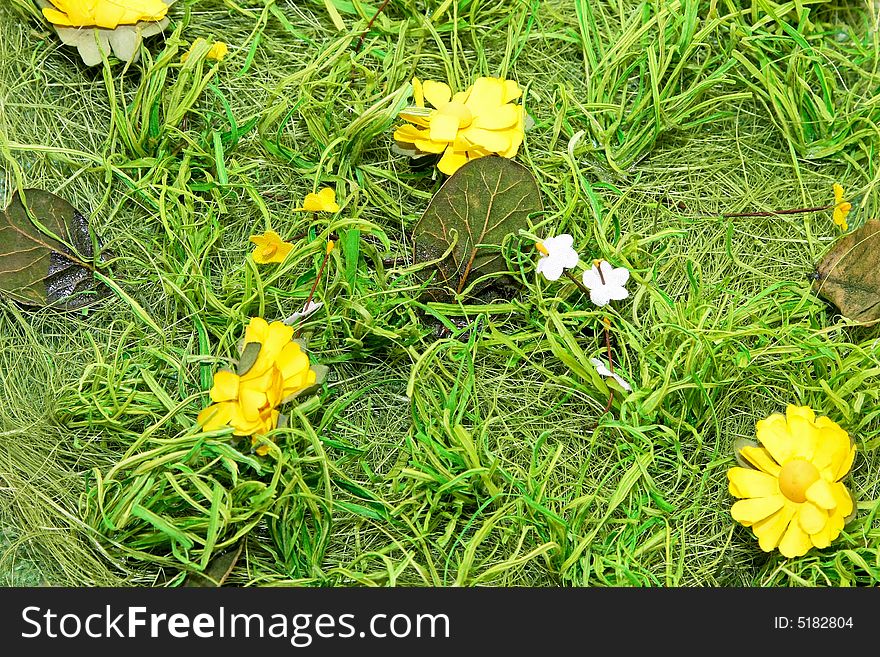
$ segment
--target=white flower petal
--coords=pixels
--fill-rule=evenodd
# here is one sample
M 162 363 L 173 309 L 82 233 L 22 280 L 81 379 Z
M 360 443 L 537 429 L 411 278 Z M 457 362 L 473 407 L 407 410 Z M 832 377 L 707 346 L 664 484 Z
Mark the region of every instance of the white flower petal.
M 554 237 L 548 237 L 542 241 L 541 245 L 546 252 L 539 260 L 536 268 L 538 273 L 542 273 L 549 280 L 558 280 L 563 273 L 565 269 L 575 267 L 579 261 L 578 253 L 572 248 L 573 238 L 570 234 L 561 234 Z
M 607 377 L 614 378 L 623 389 L 631 393 L 632 389 L 629 383 L 616 373 L 609 370 L 602 361 L 596 358 L 591 358 L 589 363 L 593 364 L 598 374 Z
M 599 268 L 594 265 L 582 275 L 583 284 L 590 290 L 591 301 L 598 306 L 604 306 L 612 300 L 621 300 L 628 297 L 629 293 L 623 286 L 629 278 L 629 271 L 625 268 L 613 268 L 608 262 L 603 260 L 599 264 Z
M 569 234 L 561 234 L 554 237 L 546 238 L 543 243 L 549 252 L 553 253 L 554 250 L 562 251 L 571 248 L 573 244 L 573 237 Z
M 605 288 L 599 287 L 590 290 L 590 298 L 593 303 L 598 306 L 605 306 L 611 301 L 611 297 Z
M 318 302 L 310 301 L 304 309 L 294 313 L 282 321 L 283 323 L 289 325 L 294 323 L 300 319 L 306 317 L 319 309 L 324 305 L 323 302 Z
M 602 285 L 598 270 L 594 265 L 590 269 L 583 272 L 582 277 L 582 281 L 585 287 L 592 289 L 600 288 Z
M 624 286 L 628 281 L 630 277 L 630 271 L 624 267 L 612 269 L 606 276 L 606 280 L 611 284 L 619 286 Z
M 563 265 L 557 260 L 546 256 L 539 260 L 537 268 L 538 273 L 542 273 L 547 280 L 555 281 L 559 279 L 563 272 Z

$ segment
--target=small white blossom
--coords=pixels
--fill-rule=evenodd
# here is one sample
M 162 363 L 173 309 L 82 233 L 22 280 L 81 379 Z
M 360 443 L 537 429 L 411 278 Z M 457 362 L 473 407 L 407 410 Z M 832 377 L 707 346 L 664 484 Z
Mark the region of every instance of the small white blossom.
M 536 245 L 542 256 L 539 260 L 536 267 L 537 272 L 543 274 L 548 280 L 555 281 L 559 279 L 565 269 L 576 267 L 580 259 L 577 253 L 572 247 L 573 237 L 568 234 L 562 234 L 555 237 L 548 237 Z
M 596 358 L 591 358 L 589 363 L 593 364 L 596 369 L 597 373 L 603 376 L 614 378 L 625 391 L 632 391 L 632 388 L 629 383 L 616 373 L 607 368 L 603 362 Z
M 306 317 L 319 309 L 324 305 L 323 302 L 318 302 L 310 301 L 302 310 L 294 313 L 282 321 L 283 323 L 289 325 L 294 323 L 298 320 Z
M 598 306 L 603 306 L 614 300 L 621 300 L 627 298 L 629 294 L 625 287 L 630 275 L 629 271 L 625 268 L 614 268 L 606 261 L 595 261 L 591 269 L 583 272 L 582 279 L 583 285 L 590 290 L 590 300 Z

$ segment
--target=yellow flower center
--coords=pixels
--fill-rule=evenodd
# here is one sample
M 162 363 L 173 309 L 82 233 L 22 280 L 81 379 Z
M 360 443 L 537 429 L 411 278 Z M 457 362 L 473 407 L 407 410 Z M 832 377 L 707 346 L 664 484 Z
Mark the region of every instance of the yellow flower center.
M 462 103 L 455 101 L 450 101 L 441 110 L 444 115 L 455 116 L 458 120 L 459 128 L 465 128 L 471 125 L 473 118 L 471 111 Z
M 542 254 L 546 256 L 549 256 L 549 252 L 543 244 L 543 243 L 540 242 L 536 243 L 535 248 Z
M 806 491 L 820 476 L 818 469 L 811 462 L 801 459 L 795 459 L 786 463 L 782 468 L 779 475 L 779 487 L 784 496 L 793 502 L 801 503 L 806 501 Z
M 263 246 L 262 252 L 265 257 L 270 257 L 274 255 L 277 251 L 277 245 L 270 243 Z

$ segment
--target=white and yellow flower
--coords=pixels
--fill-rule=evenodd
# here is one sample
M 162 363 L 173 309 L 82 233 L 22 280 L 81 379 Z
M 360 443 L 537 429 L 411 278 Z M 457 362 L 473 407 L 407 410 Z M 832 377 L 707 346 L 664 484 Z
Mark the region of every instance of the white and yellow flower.
M 629 294 L 625 287 L 630 275 L 629 271 L 625 268 L 615 268 L 605 260 L 594 260 L 593 265 L 590 269 L 583 272 L 582 279 L 583 285 L 589 289 L 591 301 L 598 306 L 603 306 L 614 300 L 621 300 L 627 298 Z
M 122 61 L 132 61 L 136 59 L 143 39 L 160 33 L 168 25 L 167 10 L 177 0 L 37 0 L 44 16 L 52 25 L 63 44 L 77 47 L 80 56 L 87 67 L 102 63 L 102 53 L 109 55 L 111 52 Z
M 554 237 L 549 237 L 540 242 L 536 243 L 536 248 L 542 255 L 536 266 L 536 271 L 549 280 L 556 281 L 561 277 L 565 269 L 576 267 L 579 261 L 578 253 L 572 248 L 573 238 L 570 234 L 561 234 Z

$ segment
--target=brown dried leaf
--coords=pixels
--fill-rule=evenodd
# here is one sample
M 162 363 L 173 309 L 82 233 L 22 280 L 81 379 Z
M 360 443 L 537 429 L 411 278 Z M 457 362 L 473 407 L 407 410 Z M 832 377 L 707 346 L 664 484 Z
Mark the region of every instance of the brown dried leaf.
M 880 319 L 880 220 L 869 220 L 865 225 L 838 240 L 817 266 L 813 289 L 821 296 L 836 306 L 844 317 L 858 322 L 873 322 Z

